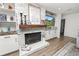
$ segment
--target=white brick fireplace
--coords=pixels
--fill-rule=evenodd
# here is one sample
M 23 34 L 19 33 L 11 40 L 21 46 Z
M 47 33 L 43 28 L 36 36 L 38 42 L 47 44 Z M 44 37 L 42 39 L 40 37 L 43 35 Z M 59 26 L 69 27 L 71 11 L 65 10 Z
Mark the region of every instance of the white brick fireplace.
M 44 30 L 39 30 L 41 29 L 35 30 L 36 29 L 33 30 L 29 30 L 20 32 L 19 35 L 19 42 L 20 50 L 19 48 L 20 56 L 32 54 L 32 53 L 41 49 L 47 46 L 48 46 L 48 42 L 45 41 L 45 36 L 44 38 L 45 33 L 44 35 Z M 25 34 L 34 33 L 38 33 L 36 32 L 41 32 L 41 40 L 32 44 L 27 45 L 29 44 L 25 44 Z

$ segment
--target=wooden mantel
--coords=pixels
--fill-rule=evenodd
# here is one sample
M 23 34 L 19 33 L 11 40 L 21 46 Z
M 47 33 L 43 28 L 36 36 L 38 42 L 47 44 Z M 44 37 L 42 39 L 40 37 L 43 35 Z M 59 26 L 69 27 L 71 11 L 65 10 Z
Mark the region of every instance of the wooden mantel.
M 34 28 L 46 27 L 46 25 L 30 25 L 24 24 L 26 25 L 19 25 L 19 28 L 22 29 Z

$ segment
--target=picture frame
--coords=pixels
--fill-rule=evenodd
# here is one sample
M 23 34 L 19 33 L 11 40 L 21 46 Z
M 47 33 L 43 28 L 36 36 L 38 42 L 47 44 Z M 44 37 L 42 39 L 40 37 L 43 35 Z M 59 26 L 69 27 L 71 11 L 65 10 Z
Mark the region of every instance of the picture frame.
M 0 22 L 3 22 L 7 21 L 7 15 L 5 14 L 0 14 Z

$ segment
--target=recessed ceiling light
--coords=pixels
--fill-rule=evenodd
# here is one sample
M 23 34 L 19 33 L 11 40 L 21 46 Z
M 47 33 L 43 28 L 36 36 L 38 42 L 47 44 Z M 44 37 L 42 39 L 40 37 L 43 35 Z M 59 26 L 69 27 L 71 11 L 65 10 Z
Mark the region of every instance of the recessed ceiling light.
M 61 10 L 61 8 L 58 8 L 58 10 Z

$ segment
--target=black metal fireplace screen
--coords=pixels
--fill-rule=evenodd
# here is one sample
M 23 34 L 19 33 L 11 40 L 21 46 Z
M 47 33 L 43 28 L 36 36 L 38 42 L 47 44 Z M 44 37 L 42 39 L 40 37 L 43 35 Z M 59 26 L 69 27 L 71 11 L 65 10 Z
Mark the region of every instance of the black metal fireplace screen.
M 31 44 L 41 41 L 41 32 L 37 32 L 35 33 L 29 33 L 25 34 L 25 44 Z

